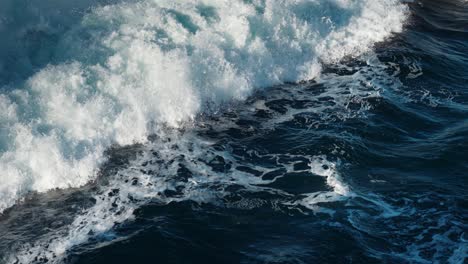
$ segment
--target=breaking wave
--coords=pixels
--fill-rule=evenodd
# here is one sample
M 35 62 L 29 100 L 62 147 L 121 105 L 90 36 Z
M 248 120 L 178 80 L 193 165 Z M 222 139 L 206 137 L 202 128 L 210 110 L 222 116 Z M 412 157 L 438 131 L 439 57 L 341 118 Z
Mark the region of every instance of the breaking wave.
M 106 159 L 103 151 L 112 146 L 147 142 L 149 135 L 157 134 L 161 127 L 181 128 L 192 122 L 200 113 L 210 114 L 226 104 L 245 99 L 256 88 L 269 87 L 286 82 L 294 82 L 319 78 L 322 65 L 336 62 L 346 57 L 357 56 L 370 50 L 374 44 L 401 30 L 406 16 L 406 7 L 397 1 L 343 0 L 317 1 L 268 0 L 260 1 L 159 1 L 104 2 L 94 6 L 83 0 L 75 8 L 63 7 L 54 12 L 47 8 L 52 1 L 42 1 L 38 7 L 26 2 L 2 2 L 5 12 L 1 13 L 0 31 L 10 36 L 2 47 L 2 51 L 16 51 L 11 55 L 2 53 L 2 63 L 11 61 L 11 65 L 0 65 L 0 74 L 3 85 L 0 96 L 0 183 L 0 212 L 11 206 L 30 192 L 43 192 L 58 188 L 79 187 L 95 179 L 99 167 Z M 31 15 L 23 19 L 19 9 Z M 19 48 L 14 44 L 22 42 Z

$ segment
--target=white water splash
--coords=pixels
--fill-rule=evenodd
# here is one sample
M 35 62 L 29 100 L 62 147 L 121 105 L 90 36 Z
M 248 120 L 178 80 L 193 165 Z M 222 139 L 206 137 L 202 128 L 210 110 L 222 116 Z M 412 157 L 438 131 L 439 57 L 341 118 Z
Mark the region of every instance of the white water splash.
M 287 81 L 307 80 L 318 77 L 322 63 L 333 63 L 347 56 L 357 56 L 371 49 L 373 44 L 401 30 L 406 14 L 405 6 L 396 1 L 269 1 L 201 1 L 144 1 L 121 3 L 94 8 L 63 32 L 51 27 L 52 22 L 43 17 L 43 22 L 38 24 L 26 23 L 26 27 L 17 34 L 58 34 L 57 44 L 51 47 L 38 47 L 42 52 L 51 53 L 53 65 L 45 66 L 21 84 L 15 83 L 3 88 L 0 98 L 0 150 L 0 212 L 11 206 L 31 191 L 44 192 L 52 189 L 82 186 L 95 178 L 97 168 L 104 160 L 103 151 L 113 144 L 123 145 L 146 141 L 149 134 L 155 133 L 157 123 L 179 128 L 199 114 L 226 103 L 246 98 L 254 88 L 267 87 Z M 5 13 L 1 21 L 9 21 Z M 2 74 L 9 74 L 4 65 Z

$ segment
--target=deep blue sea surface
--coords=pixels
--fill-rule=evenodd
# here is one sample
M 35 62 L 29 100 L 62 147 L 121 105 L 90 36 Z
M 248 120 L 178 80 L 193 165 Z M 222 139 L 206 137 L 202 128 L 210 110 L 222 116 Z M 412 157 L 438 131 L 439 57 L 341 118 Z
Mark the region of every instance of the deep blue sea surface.
M 0 263 L 440 263 L 468 264 L 468 2 L 464 0 L 207 0 L 88 0 L 70 1 L 48 0 L 0 0 Z

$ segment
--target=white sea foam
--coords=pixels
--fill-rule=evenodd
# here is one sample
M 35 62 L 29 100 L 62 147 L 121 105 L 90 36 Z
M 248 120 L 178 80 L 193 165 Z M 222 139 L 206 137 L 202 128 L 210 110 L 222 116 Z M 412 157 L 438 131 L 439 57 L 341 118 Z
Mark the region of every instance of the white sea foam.
M 232 164 L 236 162 L 234 157 L 224 151 L 217 151 L 211 148 L 209 142 L 205 142 L 192 133 L 182 134 L 174 131 L 165 134 L 163 141 L 154 142 L 143 147 L 141 154 L 126 167 L 115 175 L 109 177 L 109 183 L 101 188 L 98 194 L 94 196 L 95 204 L 79 213 L 71 224 L 61 228 L 36 241 L 19 245 L 4 261 L 8 263 L 30 263 L 34 260 L 46 261 L 50 263 L 60 263 L 66 255 L 67 250 L 74 246 L 85 243 L 91 238 L 109 230 L 117 224 L 133 218 L 133 214 L 136 209 L 149 201 L 154 201 L 163 204 L 174 202 L 189 200 L 200 203 L 212 202 L 214 197 L 221 197 L 228 194 L 223 188 L 234 185 L 242 186 L 252 191 L 270 190 L 266 187 L 259 187 L 260 184 L 267 185 L 276 179 L 266 180 L 243 171 L 234 169 L 224 173 L 218 173 L 203 160 L 209 161 L 219 157 Z M 178 178 L 178 170 L 183 166 L 192 173 L 188 181 Z M 165 195 L 166 191 L 177 191 L 176 195 Z M 288 171 L 293 164 L 285 163 L 284 166 Z M 266 173 L 269 169 L 261 168 Z M 157 160 L 153 153 L 157 153 Z M 209 188 L 216 185 L 215 189 Z
M 158 133 L 159 126 L 180 127 L 193 120 L 199 114 L 233 101 L 245 99 L 254 88 L 266 87 L 285 82 L 311 79 L 319 76 L 322 63 L 333 63 L 347 56 L 357 56 L 369 50 L 375 42 L 383 40 L 393 32 L 400 32 L 405 15 L 405 7 L 395 1 L 205 1 L 143 1 L 110 5 L 92 9 L 75 24 L 71 23 L 53 47 L 53 63 L 42 68 L 20 85 L 12 84 L 2 90 L 0 99 L 0 212 L 12 205 L 30 191 L 44 192 L 52 189 L 82 186 L 95 178 L 96 170 L 105 160 L 103 151 L 113 144 L 126 145 L 136 142 L 145 142 L 149 134 Z M 196 161 L 198 157 L 209 155 L 199 138 L 185 137 L 172 139 L 178 141 L 178 152 L 168 144 L 157 145 L 162 163 L 150 169 L 161 172 L 162 178 L 141 173 L 141 167 L 132 165 L 112 178 L 108 186 L 95 196 L 96 204 L 78 215 L 71 225 L 41 240 L 19 248 L 8 261 L 26 263 L 39 257 L 58 262 L 72 246 L 86 242 L 92 234 L 103 232 L 132 217 L 135 209 L 146 199 L 159 199 L 164 202 L 186 199 L 202 202 L 214 195 L 202 187 L 207 184 L 237 184 L 254 188 L 256 184 L 269 182 L 248 174 L 237 171 L 219 177 L 205 164 Z M 317 199 L 339 198 L 350 194 L 349 189 L 341 180 L 333 163 L 328 164 L 328 170 L 321 167 L 326 160 L 311 162 L 312 172 L 326 178 L 327 183 L 333 190 L 303 201 L 310 206 L 317 203 Z M 181 155 L 186 156 L 184 165 L 196 174 L 186 183 L 173 178 L 177 173 L 179 163 L 170 163 Z M 179 197 L 162 197 L 163 190 L 174 190 L 181 185 L 184 193 Z M 58 32 L 46 19 L 33 30 Z M 135 186 L 125 180 L 131 178 L 139 180 Z M 110 197 L 108 192 L 117 188 L 120 192 Z M 230 161 L 226 153 L 215 153 Z
M 95 178 L 96 170 L 104 160 L 103 151 L 113 144 L 124 145 L 146 141 L 148 135 L 156 132 L 156 127 L 162 124 L 173 127 L 178 127 L 193 120 L 197 115 L 225 103 L 246 98 L 254 88 L 267 87 L 284 82 L 311 79 L 319 76 L 322 63 L 333 63 L 347 56 L 356 56 L 369 50 L 375 42 L 382 41 L 392 33 L 401 31 L 406 11 L 405 6 L 394 0 L 328 1 L 291 0 L 239 1 L 166 1 L 160 0 L 123 3 L 94 8 L 58 36 L 57 44 L 53 48 L 53 65 L 45 66 L 21 84 L 16 83 L 3 88 L 0 98 L 0 212 L 11 206 L 31 191 L 45 192 L 52 189 L 80 186 Z M 47 15 L 40 25 L 24 32 L 34 31 L 53 34 Z M 5 13 L 0 21 L 8 21 Z
M 303 199 L 298 203 L 315 211 L 320 211 L 320 208 L 318 204 L 336 201 L 339 201 L 346 198 L 354 196 L 354 194 L 349 187 L 343 180 L 337 169 L 337 164 L 333 162 L 327 160 L 326 156 L 318 156 L 311 159 L 310 165 L 312 173 L 319 176 L 325 177 L 327 185 L 332 189 L 329 191 L 323 191 L 311 193 L 306 196 L 307 197 Z

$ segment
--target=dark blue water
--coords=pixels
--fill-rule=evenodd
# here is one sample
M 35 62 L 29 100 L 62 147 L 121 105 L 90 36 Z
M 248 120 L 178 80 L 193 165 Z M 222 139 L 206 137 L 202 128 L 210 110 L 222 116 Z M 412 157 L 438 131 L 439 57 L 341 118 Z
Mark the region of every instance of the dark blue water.
M 201 114 L 189 128 L 166 128 L 164 134 L 151 135 L 148 143 L 107 149 L 108 160 L 101 166 L 98 179 L 80 188 L 55 190 L 44 193 L 31 193 L 20 203 L 8 209 L 0 217 L 0 255 L 7 263 L 12 255 L 31 256 L 26 260 L 37 263 L 58 262 L 73 263 L 468 263 L 468 1 L 420 0 L 406 4 L 410 12 L 402 32 L 374 46 L 374 55 L 344 59 L 339 63 L 325 64 L 321 79 L 298 83 L 287 83 L 254 92 L 247 100 L 227 105 L 210 114 Z M 55 259 L 54 241 L 74 241 L 59 260 Z M 100 232 L 100 218 L 111 224 Z M 23 263 L 19 256 L 15 261 Z

